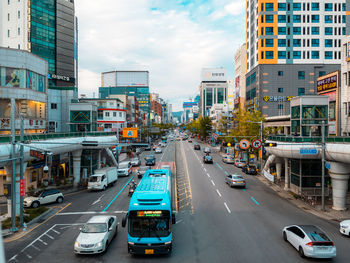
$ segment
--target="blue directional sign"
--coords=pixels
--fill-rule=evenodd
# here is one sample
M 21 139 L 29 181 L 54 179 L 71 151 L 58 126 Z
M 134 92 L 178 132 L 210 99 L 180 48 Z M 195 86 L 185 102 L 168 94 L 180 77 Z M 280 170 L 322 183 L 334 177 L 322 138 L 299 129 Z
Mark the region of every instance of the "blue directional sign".
M 300 154 L 303 155 L 314 155 L 318 153 L 318 150 L 314 148 L 301 148 L 300 150 Z
M 328 162 L 325 163 L 325 168 L 329 170 L 331 169 L 331 164 Z

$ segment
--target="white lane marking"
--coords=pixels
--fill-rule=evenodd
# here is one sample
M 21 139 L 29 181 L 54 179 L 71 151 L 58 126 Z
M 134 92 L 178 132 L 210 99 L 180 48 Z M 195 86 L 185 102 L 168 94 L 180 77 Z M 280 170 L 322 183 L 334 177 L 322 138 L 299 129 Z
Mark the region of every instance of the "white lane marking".
M 10 257 L 9 262 L 14 260 L 18 261 L 16 259 L 16 257 L 19 255 L 18 254 L 14 255 L 11 259 Z
M 215 185 L 215 184 L 213 180 L 211 180 L 211 182 L 213 185 L 214 187 Z
M 32 259 L 32 257 L 28 254 L 25 255 L 30 259 Z
M 33 245 L 30 247 L 32 247 L 38 251 L 42 251 L 40 249 Z
M 207 176 L 210 178 L 209 172 L 208 174 L 207 172 Z
M 37 240 L 41 242 L 45 245 L 49 245 L 48 244 L 39 238 Z
M 224 204 L 229 214 L 230 212 L 231 214 L 231 211 L 228 207 L 225 201 Z
M 175 223 L 177 224 L 182 222 L 184 220 L 180 219 L 182 220 L 179 220 Z
M 46 237 L 47 235 L 50 239 L 54 240 L 54 238 L 48 234 L 46 232 Z
M 218 189 L 216 189 L 217 194 L 221 197 L 222 196 Z
M 59 234 L 61 233 L 53 229 L 50 229 L 57 234 Z
M 106 194 L 102 194 L 104 195 L 101 195 L 98 199 L 94 201 L 91 205 L 94 205 L 102 200 L 100 199 Z
M 207 172 L 206 168 L 204 168 L 204 171 Z

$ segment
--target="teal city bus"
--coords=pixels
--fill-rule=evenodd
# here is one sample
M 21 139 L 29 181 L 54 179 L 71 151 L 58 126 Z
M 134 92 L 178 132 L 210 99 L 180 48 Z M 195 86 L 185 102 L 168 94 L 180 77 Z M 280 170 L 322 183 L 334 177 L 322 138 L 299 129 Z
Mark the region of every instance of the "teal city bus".
M 158 169 L 156 170 L 148 170 L 144 175 L 141 181 L 137 187 L 131 198 L 127 215 L 123 218 L 122 225 L 124 228 L 127 224 L 127 230 L 128 252 L 131 254 L 169 254 L 172 250 L 172 224 L 175 224 L 175 215 L 172 210 L 171 189 L 171 173 L 170 169 Z

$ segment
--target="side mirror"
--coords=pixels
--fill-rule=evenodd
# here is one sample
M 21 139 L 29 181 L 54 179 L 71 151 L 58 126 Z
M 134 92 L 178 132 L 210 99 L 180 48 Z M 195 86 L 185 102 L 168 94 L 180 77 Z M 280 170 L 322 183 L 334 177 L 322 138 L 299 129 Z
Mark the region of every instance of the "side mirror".
M 82 231 L 82 227 L 80 227 L 79 230 Z
M 126 226 L 127 218 L 127 214 L 123 217 L 122 222 L 122 227 L 124 228 Z
M 176 218 L 174 212 L 172 215 L 172 224 L 176 224 Z
M 108 230 L 109 232 L 112 231 L 112 227 L 111 226 Z

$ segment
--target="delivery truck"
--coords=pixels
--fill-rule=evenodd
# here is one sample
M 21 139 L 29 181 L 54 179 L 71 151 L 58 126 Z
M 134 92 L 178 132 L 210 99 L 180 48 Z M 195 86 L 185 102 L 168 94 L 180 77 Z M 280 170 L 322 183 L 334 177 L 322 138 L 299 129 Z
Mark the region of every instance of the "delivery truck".
M 118 178 L 117 167 L 106 167 L 104 168 L 95 170 L 94 174 L 89 177 L 88 184 L 88 190 L 105 190 L 108 186 L 112 185 L 116 182 Z

